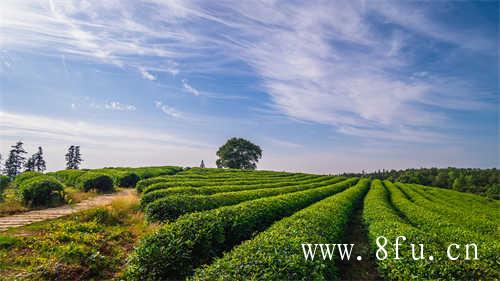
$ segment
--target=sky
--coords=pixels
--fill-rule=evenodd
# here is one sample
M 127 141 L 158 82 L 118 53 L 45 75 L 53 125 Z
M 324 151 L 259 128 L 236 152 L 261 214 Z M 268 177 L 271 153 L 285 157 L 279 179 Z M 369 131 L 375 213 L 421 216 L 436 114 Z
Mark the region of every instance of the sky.
M 0 151 L 4 161 L 12 144 L 21 139 L 31 155 L 39 145 L 44 147 L 48 170 L 64 169 L 64 153 L 70 145 L 80 145 L 84 161 L 82 167 L 169 165 L 198 166 L 202 158 L 208 167 L 215 167 L 216 151 L 229 137 L 243 137 L 261 146 L 263 153 L 258 169 L 330 173 L 426 167 L 499 167 L 499 11 L 499 1 L 448 1 L 422 2 L 400 1 L 263 1 L 122 0 L 83 1 L 63 0 L 1 0 L 0 5 Z

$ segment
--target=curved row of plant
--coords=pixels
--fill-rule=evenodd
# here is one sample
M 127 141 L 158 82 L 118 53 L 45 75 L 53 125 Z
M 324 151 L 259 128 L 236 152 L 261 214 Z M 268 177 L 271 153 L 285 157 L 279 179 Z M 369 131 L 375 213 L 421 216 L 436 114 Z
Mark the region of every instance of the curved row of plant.
M 273 196 L 301 191 L 309 189 L 320 188 L 326 185 L 336 183 L 344 179 L 342 178 L 333 178 L 325 182 L 319 182 L 279 188 L 267 188 L 252 190 L 247 190 L 232 192 L 226 192 L 209 195 L 176 195 L 163 197 L 150 202 L 140 200 L 145 209 L 146 219 L 150 222 L 174 220 L 181 215 L 193 212 L 213 209 L 223 206 L 232 205 L 247 201 L 265 197 Z
M 232 192 L 248 190 L 263 189 L 269 189 L 283 187 L 289 187 L 307 184 L 318 183 L 320 182 L 325 184 L 337 182 L 344 178 L 329 176 L 320 176 L 310 179 L 295 181 L 280 181 L 275 183 L 244 185 L 227 185 L 207 186 L 195 188 L 191 187 L 174 187 L 158 189 L 143 194 L 141 200 L 141 206 L 145 206 L 151 202 L 164 197 L 175 195 L 211 195 L 226 192 Z M 161 183 L 154 184 L 149 187 L 150 188 L 156 187 L 157 185 L 161 185 Z
M 461 204 L 460 208 L 448 206 L 447 204 L 443 204 L 432 201 L 425 195 L 416 191 L 419 189 L 407 184 L 396 183 L 396 186 L 416 205 L 426 209 L 427 210 L 446 217 L 446 219 L 453 223 L 457 224 L 479 234 L 492 237 L 490 239 L 496 239 L 500 237 L 497 232 L 498 224 L 493 221 L 489 220 L 485 217 L 476 215 L 472 216 L 468 210 L 472 205 L 465 202 Z M 500 209 L 496 209 L 497 213 Z M 463 219 L 467 217 L 467 221 Z M 496 210 L 490 210 L 494 212 Z
M 386 259 L 381 251 L 378 257 L 377 263 L 380 274 L 386 280 L 410 280 L 416 278 L 427 280 L 440 280 L 469 279 L 460 261 L 450 261 L 446 255 L 446 245 L 440 241 L 439 234 L 421 230 L 412 225 L 406 218 L 401 216 L 391 203 L 391 198 L 395 194 L 390 194 L 379 180 L 374 180 L 368 193 L 364 200 L 363 218 L 364 222 L 367 226 L 369 240 L 374 256 L 379 248 L 377 244 L 377 238 L 382 236 L 387 239 L 387 243 L 384 248 L 387 252 Z M 425 245 L 426 258 L 419 260 L 413 260 L 410 243 Z M 397 257 L 394 245 L 396 239 L 401 236 L 406 236 L 406 241 L 400 240 L 398 255 Z M 426 257 L 432 254 L 434 259 L 431 261 Z M 383 243 L 383 239 L 378 242 Z
M 441 249 L 441 253 L 446 252 L 446 247 L 453 243 L 464 245 L 471 243 L 476 244 L 479 256 L 482 257 L 478 260 L 464 260 L 454 261 L 455 265 L 460 264 L 459 269 L 454 269 L 451 274 L 460 279 L 474 279 L 493 280 L 500 277 L 499 273 L 496 269 L 496 262 L 500 248 L 500 242 L 489 235 L 484 235 L 476 232 L 472 229 L 466 227 L 460 222 L 452 216 L 442 213 L 437 213 L 420 206 L 409 200 L 403 192 L 395 185 L 387 180 L 383 182 L 391 194 L 391 198 L 394 205 L 408 220 L 413 225 L 424 232 L 433 236 L 435 240 L 446 246 Z M 442 263 L 435 261 L 435 264 Z M 473 218 L 473 213 L 469 215 Z M 480 204 L 476 207 L 481 208 Z
M 414 187 L 413 190 L 438 204 L 455 208 L 458 206 L 463 206 L 468 212 L 473 214 L 477 218 L 493 221 L 500 221 L 500 211 L 500 201 L 471 194 L 445 189 L 431 187 L 414 184 L 405 184 L 408 186 Z M 481 209 L 476 207 L 481 204 Z
M 338 280 L 338 270 L 335 264 L 337 257 L 331 260 L 324 260 L 319 257 L 313 260 L 305 261 L 301 243 L 330 243 L 334 241 L 341 241 L 346 224 L 356 202 L 362 198 L 369 188 L 369 179 L 361 179 L 355 186 L 318 202 L 274 224 L 268 229 L 250 240 L 246 241 L 212 263 L 196 270 L 192 280 L 307 280 Z
M 207 211 L 188 214 L 182 216 L 175 221 L 164 225 L 152 234 L 143 239 L 130 258 L 125 278 L 131 280 L 179 280 L 192 273 L 194 268 L 210 262 L 214 258 L 220 255 L 242 241 L 248 239 L 255 233 L 263 230 L 276 221 L 316 202 L 342 191 L 355 184 L 359 179 L 352 178 L 342 182 L 318 188 L 248 201 L 235 205 L 227 206 Z
M 276 178 L 258 177 L 235 177 L 220 179 L 213 179 L 209 178 L 203 179 L 191 179 L 187 180 L 184 178 L 179 178 L 176 176 L 165 176 L 152 178 L 139 181 L 137 187 L 138 192 L 142 192 L 147 193 L 158 189 L 170 187 L 198 187 L 220 185 L 247 185 L 258 184 L 275 183 L 283 181 L 291 181 L 304 180 L 319 177 L 316 175 L 294 174 L 290 174 L 289 176 Z M 155 184 L 155 188 L 151 186 Z

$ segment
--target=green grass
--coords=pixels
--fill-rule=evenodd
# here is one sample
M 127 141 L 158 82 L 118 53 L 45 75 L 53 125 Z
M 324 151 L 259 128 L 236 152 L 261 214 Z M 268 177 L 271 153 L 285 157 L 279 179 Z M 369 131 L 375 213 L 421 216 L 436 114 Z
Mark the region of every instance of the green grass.
M 139 202 L 133 197 L 116 199 L 109 207 L 100 207 L 55 220 L 42 222 L 19 228 L 12 229 L 5 233 L 0 234 L 0 280 L 91 280 L 107 280 L 117 278 L 124 266 L 129 253 L 139 238 L 156 226 L 147 225 L 137 207 Z

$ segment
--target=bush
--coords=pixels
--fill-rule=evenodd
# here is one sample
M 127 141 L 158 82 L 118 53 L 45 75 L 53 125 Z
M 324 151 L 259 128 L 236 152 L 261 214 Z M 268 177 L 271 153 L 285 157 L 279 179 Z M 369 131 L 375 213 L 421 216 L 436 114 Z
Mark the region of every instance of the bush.
M 89 190 L 94 190 L 98 192 L 110 192 L 114 191 L 113 180 L 110 176 L 102 173 L 88 172 L 78 178 L 78 183 L 77 187 L 82 190 L 86 192 L 91 191 Z
M 236 205 L 223 207 L 207 211 L 194 213 L 182 216 L 174 222 L 165 224 L 155 232 L 143 239 L 132 255 L 125 276 L 132 280 L 163 280 L 168 279 L 179 280 L 191 273 L 194 268 L 202 264 L 210 262 L 213 258 L 223 253 L 242 241 L 248 239 L 255 233 L 263 230 L 276 221 L 320 200 L 344 190 L 356 183 L 357 179 L 353 178 L 342 182 L 318 188 L 244 202 Z
M 24 172 L 16 176 L 14 180 L 13 181 L 13 185 L 17 187 L 18 187 L 24 182 L 33 178 L 41 176 L 44 176 L 44 174 L 38 172 L 30 171 L 26 171 L 28 172 Z
M 47 173 L 47 175 L 53 176 L 60 181 L 67 185 L 72 186 L 77 186 L 78 182 L 78 178 L 88 172 L 85 170 L 62 170 L 57 172 Z
M 119 187 L 135 187 L 137 183 L 140 179 L 138 175 L 136 173 L 132 172 L 122 172 L 118 174 L 116 178 L 116 185 Z
M 64 203 L 64 190 L 63 186 L 59 181 L 52 177 L 46 176 L 39 177 L 35 177 L 30 180 L 23 182 L 19 187 L 17 191 L 18 198 L 20 199 L 25 206 L 34 207 L 43 207 L 56 206 Z
M 3 193 L 5 189 L 8 185 L 10 181 L 10 179 L 9 177 L 4 175 L 0 175 L 0 202 L 3 201 Z
M 369 185 L 369 179 L 361 179 L 356 186 L 340 193 L 322 200 L 274 224 L 268 229 L 251 240 L 246 241 L 215 261 L 211 265 L 197 270 L 194 276 L 193 280 L 259 280 L 264 278 L 270 280 L 336 280 L 338 273 L 336 265 L 330 260 L 323 260 L 318 258 L 313 261 L 304 262 L 304 255 L 301 249 L 301 243 L 331 243 L 331 241 L 341 241 L 343 236 L 348 219 L 356 203 L 361 199 L 368 189 Z
M 141 198 L 141 206 L 145 208 L 146 218 L 150 221 L 160 221 L 173 220 L 183 214 L 192 212 L 213 209 L 222 206 L 237 204 L 241 202 L 266 197 L 323 187 L 329 184 L 334 184 L 344 179 L 342 178 L 333 177 L 327 181 L 277 188 L 264 188 L 260 189 L 218 193 L 209 196 L 201 195 L 177 195 L 155 198 L 149 196 L 150 192 Z

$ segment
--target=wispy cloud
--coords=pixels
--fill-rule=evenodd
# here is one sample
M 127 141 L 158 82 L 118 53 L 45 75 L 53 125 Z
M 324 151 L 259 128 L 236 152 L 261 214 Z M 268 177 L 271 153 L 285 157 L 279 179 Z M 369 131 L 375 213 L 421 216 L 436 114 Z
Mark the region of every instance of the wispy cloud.
M 155 101 L 155 104 L 156 108 L 160 109 L 162 112 L 171 117 L 178 118 L 182 117 L 182 114 L 174 108 L 162 103 L 161 101 Z
M 79 121 L 73 121 L 56 119 L 42 116 L 33 115 L 17 114 L 0 111 L 0 136 L 12 138 L 35 137 L 41 139 L 46 139 L 75 142 L 96 145 L 102 145 L 117 146 L 125 148 L 143 145 L 176 145 L 198 147 L 206 147 L 206 145 L 199 142 L 182 137 L 176 135 L 158 131 L 150 131 L 139 128 L 118 127 L 114 125 L 98 124 Z
M 417 37 L 436 44 L 445 43 L 468 52 L 476 52 L 487 55 L 496 51 L 497 43 L 491 34 L 452 27 L 432 15 L 432 11 L 424 4 L 389 1 L 309 1 L 303 3 L 294 1 L 225 1 L 209 2 L 187 1 L 52 1 L 46 2 L 4 0 L 0 5 L 5 12 L 0 23 L 4 47 L 13 49 L 20 47 L 42 52 L 49 48 L 65 54 L 67 58 L 91 60 L 137 70 L 145 80 L 157 80 L 156 73 L 168 73 L 174 76 L 184 73 L 201 73 L 205 75 L 216 73 L 234 74 L 231 63 L 242 62 L 250 67 L 253 75 L 259 78 L 260 87 L 269 95 L 273 109 L 294 119 L 328 125 L 345 134 L 354 134 L 364 129 L 374 138 L 395 135 L 432 136 L 438 141 L 444 138 L 432 135 L 453 121 L 448 110 L 492 110 L 491 93 L 472 82 L 423 67 L 415 58 L 416 53 L 436 50 L 414 43 Z M 181 117 L 181 112 L 158 101 L 155 106 L 171 117 Z M 182 88 L 195 97 L 204 94 L 182 78 Z M 394 138 L 401 141 L 411 141 L 411 138 Z M 477 92 L 485 94 L 486 98 L 478 97 Z
M 183 79 L 182 82 L 184 89 L 189 93 L 195 96 L 199 96 L 200 94 L 200 92 L 189 84 L 188 85 L 188 81 L 185 79 Z
M 140 74 L 141 72 L 142 77 L 148 80 L 152 81 L 156 80 L 156 77 L 152 74 L 143 68 L 141 68 L 143 67 L 139 68 Z
M 136 109 L 137 108 L 133 105 L 132 105 L 120 104 L 122 103 L 115 101 L 111 101 L 113 102 L 106 103 L 104 106 L 105 109 L 123 111 L 135 111 Z

